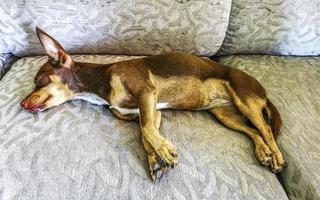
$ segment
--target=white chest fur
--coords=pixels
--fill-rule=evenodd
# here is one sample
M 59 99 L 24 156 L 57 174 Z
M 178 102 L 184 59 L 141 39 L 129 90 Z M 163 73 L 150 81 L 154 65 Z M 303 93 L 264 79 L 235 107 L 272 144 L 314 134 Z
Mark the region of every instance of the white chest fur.
M 110 106 L 110 109 L 115 109 L 121 113 L 123 115 L 136 114 L 138 115 L 140 113 L 139 108 L 130 108 L 132 109 L 117 107 L 119 106 Z M 168 103 L 158 103 L 156 107 L 158 109 L 162 109 L 169 108 Z
M 75 97 L 75 99 L 81 99 L 89 102 L 93 104 L 100 105 L 110 105 L 106 100 L 102 98 L 97 95 L 90 93 L 83 93 Z
M 138 114 L 140 113 L 139 108 L 124 108 L 117 106 L 110 105 L 106 100 L 94 94 L 90 93 L 83 93 L 74 98 L 77 99 L 81 99 L 89 102 L 93 104 L 100 105 L 107 105 L 111 106 L 108 108 L 113 109 L 115 109 L 121 113 L 123 115 L 134 114 Z M 163 109 L 168 108 L 168 103 L 158 103 L 156 107 L 158 109 Z

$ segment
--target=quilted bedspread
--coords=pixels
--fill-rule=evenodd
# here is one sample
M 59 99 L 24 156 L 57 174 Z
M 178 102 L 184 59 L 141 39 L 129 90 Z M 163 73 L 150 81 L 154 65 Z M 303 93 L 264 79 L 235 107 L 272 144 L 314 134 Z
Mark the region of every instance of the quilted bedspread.
M 16 62 L 0 83 L 0 191 L 1 199 L 162 199 L 284 199 L 288 198 L 277 177 L 266 168 L 262 167 L 255 158 L 252 142 L 243 134 L 229 130 L 221 125 L 209 113 L 185 111 L 164 111 L 160 131 L 175 144 L 180 155 L 180 163 L 158 182 L 153 184 L 149 175 L 146 154 L 142 145 L 138 123 L 119 120 L 113 116 L 107 107 L 93 105 L 81 100 L 74 100 L 44 112 L 33 114 L 22 109 L 18 103 L 33 89 L 33 78 L 41 65 L 46 61 L 47 57 L 25 57 Z M 285 150 L 285 157 L 289 160 L 291 148 L 294 153 L 283 176 L 296 177 L 297 182 L 287 185 L 301 190 L 304 196 L 308 193 L 301 186 L 306 186 L 304 175 L 317 177 L 314 166 L 310 166 L 304 160 L 313 158 L 313 163 L 319 164 L 319 146 L 315 145 L 320 137 L 310 138 L 318 129 L 316 125 L 320 121 L 314 117 L 319 115 L 319 109 L 314 109 L 319 98 L 311 93 L 311 88 L 319 92 L 319 79 L 311 81 L 318 72 L 315 65 L 320 59 L 294 59 L 292 64 L 285 59 L 272 58 L 270 63 L 268 57 L 246 57 L 242 58 L 230 57 L 224 61 L 238 67 L 247 66 L 245 70 L 254 75 L 266 86 L 274 103 L 279 106 L 284 117 L 285 123 L 280 141 L 281 145 Z M 104 63 L 133 58 L 126 56 L 74 56 L 75 60 Z M 320 186 L 315 182 L 310 184 L 308 191 L 315 192 Z M 310 172 L 299 172 L 299 166 L 307 168 Z M 301 106 L 294 110 L 294 105 Z M 294 157 L 304 155 L 302 158 Z

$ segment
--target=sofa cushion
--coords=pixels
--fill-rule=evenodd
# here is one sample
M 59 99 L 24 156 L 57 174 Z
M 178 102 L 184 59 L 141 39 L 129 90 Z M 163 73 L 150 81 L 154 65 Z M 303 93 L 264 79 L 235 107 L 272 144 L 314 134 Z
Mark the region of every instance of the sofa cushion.
M 218 123 L 210 114 L 203 111 L 199 112 L 184 111 L 164 111 L 160 131 L 176 145 L 180 158 L 179 164 L 157 183 L 153 184 L 149 175 L 145 150 L 143 148 L 138 123 L 119 120 L 105 107 L 90 104 L 81 100 L 71 101 L 42 113 L 32 114 L 20 108 L 19 103 L 33 88 L 32 80 L 40 66 L 46 61 L 47 57 L 29 57 L 18 60 L 0 83 L 0 154 L 0 186 L 2 195 L 8 199 L 119 199 L 288 199 L 276 176 L 258 163 L 254 156 L 253 145 L 249 139 L 242 134 L 229 130 Z M 127 56 L 74 56 L 75 60 L 105 63 L 134 58 Z
M 283 122 L 282 133 L 279 137 L 278 142 L 287 162 L 287 166 L 281 174 L 282 179 L 287 192 L 290 199 L 307 199 L 312 200 L 320 199 L 320 177 L 319 173 L 320 165 L 320 130 L 319 126 L 320 122 L 320 57 L 285 57 L 263 56 L 229 56 L 221 59 L 221 62 L 242 69 L 257 78 L 262 84 L 266 88 L 268 96 L 277 107 L 282 115 Z
M 294 0 L 233 0 L 229 25 L 226 37 L 220 52 L 220 54 L 263 54 L 286 55 L 320 55 L 320 5 L 319 0 Z
M 203 55 L 214 55 L 220 47 L 225 36 L 231 7 L 231 0 L 222 1 L 216 0 L 205 0 L 201 1 L 187 0 L 174 0 L 170 1 L 160 0 L 140 0 L 124 1 L 118 0 L 106 1 L 102 0 L 94 1 L 60 1 L 52 0 L 46 1 L 38 0 L 26 1 L 15 0 L 11 1 L 2 1 L 0 7 L 0 36 L 9 50 L 13 53 L 20 56 L 27 55 L 44 54 L 35 33 L 35 26 L 38 26 L 53 36 L 71 53 L 82 53 L 89 54 L 100 53 L 123 54 L 153 54 L 170 51 L 183 51 Z

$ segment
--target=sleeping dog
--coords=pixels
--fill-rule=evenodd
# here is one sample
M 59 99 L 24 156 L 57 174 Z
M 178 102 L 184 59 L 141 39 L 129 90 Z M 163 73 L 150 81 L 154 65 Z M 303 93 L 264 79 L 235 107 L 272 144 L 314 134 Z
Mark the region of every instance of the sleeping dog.
M 59 43 L 45 32 L 37 28 L 36 31 L 39 39 L 48 56 L 48 60 L 39 70 L 34 80 L 35 89 L 20 103 L 25 109 L 34 112 L 42 111 L 70 100 L 78 98 L 84 99 L 97 104 L 107 104 L 114 115 L 121 119 L 128 120 L 139 120 L 142 136 L 142 141 L 148 156 L 148 160 L 153 181 L 157 180 L 167 171 L 168 167 L 172 167 L 177 164 L 178 158 L 177 150 L 173 144 L 159 133 L 159 128 L 161 120 L 161 109 L 205 110 L 213 114 L 223 124 L 229 128 L 246 134 L 252 139 L 255 145 L 255 154 L 258 161 L 263 165 L 268 166 L 275 173 L 281 172 L 285 164 L 283 157 L 277 145 L 276 141 L 282 121 L 279 112 L 266 96 L 266 91 L 256 79 L 241 71 L 207 59 L 183 53 L 171 53 L 146 57 L 109 64 L 99 64 L 76 62 L 67 54 Z

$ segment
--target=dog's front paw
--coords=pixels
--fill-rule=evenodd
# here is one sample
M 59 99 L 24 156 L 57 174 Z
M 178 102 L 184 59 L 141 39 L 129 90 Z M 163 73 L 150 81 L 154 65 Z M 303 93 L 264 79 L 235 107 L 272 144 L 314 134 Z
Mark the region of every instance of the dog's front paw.
M 269 166 L 272 162 L 272 153 L 269 148 L 266 144 L 259 144 L 261 145 L 256 145 L 255 154 L 257 159 L 261 164 L 265 166 Z
M 280 151 L 279 151 L 275 153 L 273 153 L 272 158 L 272 162 L 270 166 L 271 171 L 274 173 L 278 173 L 282 171 L 286 164 L 284 160 Z
M 172 167 L 172 168 L 177 164 L 178 160 L 178 155 L 176 149 L 173 144 L 169 141 L 168 140 L 164 140 L 159 146 L 160 147 L 156 149 L 156 152 L 167 165 Z
M 151 175 L 151 179 L 152 177 L 153 182 L 155 182 L 161 178 L 167 171 L 168 170 L 168 166 L 166 164 L 154 150 L 150 150 L 152 151 L 148 152 L 148 161 L 150 169 Z

